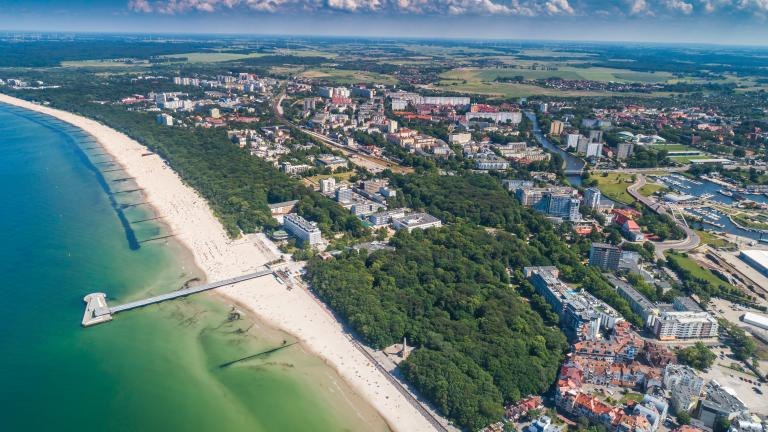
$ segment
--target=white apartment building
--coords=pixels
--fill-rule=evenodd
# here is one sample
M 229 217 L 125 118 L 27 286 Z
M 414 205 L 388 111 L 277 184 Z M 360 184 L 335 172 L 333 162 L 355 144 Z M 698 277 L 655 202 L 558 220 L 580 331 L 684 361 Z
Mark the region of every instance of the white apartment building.
M 320 243 L 322 240 L 321 230 L 315 224 L 308 221 L 302 217 L 296 214 L 289 214 L 284 217 L 284 228 L 303 242 L 313 245 Z
M 718 332 L 718 323 L 711 315 L 706 312 L 674 311 L 664 311 L 656 321 L 653 329 L 656 336 L 659 340 L 696 339 L 712 338 L 717 336 Z

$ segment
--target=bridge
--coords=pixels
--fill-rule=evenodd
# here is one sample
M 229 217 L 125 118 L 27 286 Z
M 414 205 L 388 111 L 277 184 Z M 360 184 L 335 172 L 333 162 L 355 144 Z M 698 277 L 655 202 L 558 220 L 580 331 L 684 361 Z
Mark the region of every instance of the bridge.
M 283 271 L 268 267 L 266 269 L 255 272 L 211 283 L 179 290 L 135 301 L 112 307 L 108 307 L 105 293 L 95 293 L 89 294 L 83 298 L 87 305 L 84 314 L 82 322 L 82 327 L 87 327 L 106 322 L 111 321 L 114 315 L 118 313 L 151 305 L 178 298 L 183 297 L 218 288 L 228 286 L 274 274 L 280 279 L 279 276 L 283 275 Z

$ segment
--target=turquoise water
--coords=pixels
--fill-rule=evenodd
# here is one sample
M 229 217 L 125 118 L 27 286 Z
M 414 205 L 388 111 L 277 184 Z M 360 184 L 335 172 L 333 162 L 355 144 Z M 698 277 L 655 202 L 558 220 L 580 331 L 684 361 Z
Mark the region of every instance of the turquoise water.
M 113 322 L 86 329 L 80 328 L 85 294 L 96 291 L 107 292 L 110 302 L 117 303 L 177 288 L 186 281 L 200 276 L 182 247 L 165 241 L 138 242 L 168 234 L 166 228 L 153 222 L 130 223 L 156 216 L 144 204 L 123 209 L 123 205 L 143 203 L 140 192 L 106 193 L 132 190 L 135 186 L 88 137 L 52 118 L 0 104 L 0 225 L 4 237 L 0 253 L 1 330 L 0 339 L 0 430 L 173 430 L 262 431 L 385 430 L 385 424 L 368 406 L 348 402 L 357 400 L 332 371 L 298 345 L 223 369 L 220 364 L 272 348 L 294 339 L 249 319 L 229 321 L 229 306 L 207 295 L 120 314 Z

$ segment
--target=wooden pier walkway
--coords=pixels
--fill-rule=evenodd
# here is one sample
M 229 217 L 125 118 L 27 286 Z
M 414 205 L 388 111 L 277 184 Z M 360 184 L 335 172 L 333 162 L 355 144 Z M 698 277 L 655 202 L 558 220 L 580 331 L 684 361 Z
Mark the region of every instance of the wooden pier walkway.
M 203 285 L 182 289 L 168 293 L 155 296 L 141 300 L 135 301 L 112 307 L 108 307 L 105 294 L 99 293 L 90 294 L 83 299 L 87 304 L 82 323 L 83 326 L 86 327 L 110 321 L 113 315 L 122 312 L 143 307 L 178 298 L 183 297 L 214 289 L 239 283 L 273 274 L 279 270 L 267 267 L 266 269 L 251 273 Z

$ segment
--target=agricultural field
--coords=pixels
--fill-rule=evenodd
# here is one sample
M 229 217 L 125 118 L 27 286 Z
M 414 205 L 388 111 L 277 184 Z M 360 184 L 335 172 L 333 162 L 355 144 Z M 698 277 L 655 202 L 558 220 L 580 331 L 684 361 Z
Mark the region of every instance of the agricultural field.
M 65 68 L 140 68 L 138 67 L 144 68 L 152 65 L 147 61 L 137 61 L 133 62 L 114 59 L 100 59 L 98 60 L 88 60 L 66 61 L 61 62 L 61 66 Z
M 535 95 L 548 96 L 576 97 L 585 96 L 607 96 L 612 93 L 607 92 L 585 91 L 564 91 L 556 89 L 546 88 L 534 85 L 514 83 L 484 82 L 463 83 L 460 81 L 446 81 L 444 80 L 435 85 L 427 86 L 425 88 L 430 89 L 453 92 L 474 94 L 504 98 L 511 98 L 526 97 Z
M 373 83 L 384 84 L 396 84 L 398 80 L 390 76 L 373 72 L 327 68 L 311 68 L 300 73 L 301 77 L 323 80 L 339 84 Z
M 510 78 L 521 75 L 524 79 L 542 79 L 554 77 L 569 80 L 580 80 L 626 82 L 657 83 L 667 82 L 673 78 L 672 74 L 665 72 L 638 72 L 622 69 L 599 68 L 597 67 L 581 68 L 570 65 L 540 63 L 535 70 L 532 65 L 515 68 L 461 68 L 448 71 L 440 76 L 445 80 L 465 80 L 469 82 L 486 82 L 493 81 L 499 78 Z
M 262 53 L 254 53 L 244 54 L 221 51 L 222 52 L 197 52 L 160 56 L 166 58 L 187 58 L 186 63 L 211 63 L 241 60 L 249 58 L 253 58 L 262 57 L 266 55 Z

